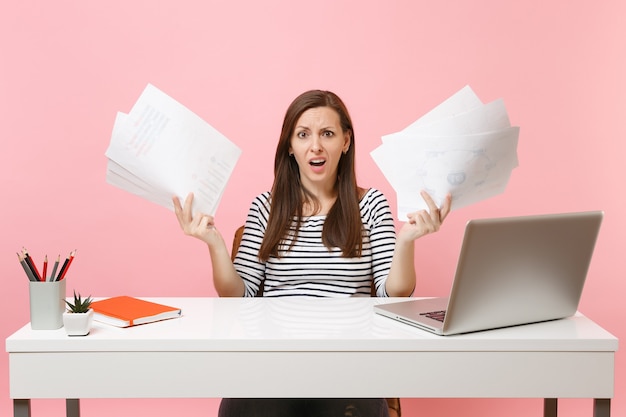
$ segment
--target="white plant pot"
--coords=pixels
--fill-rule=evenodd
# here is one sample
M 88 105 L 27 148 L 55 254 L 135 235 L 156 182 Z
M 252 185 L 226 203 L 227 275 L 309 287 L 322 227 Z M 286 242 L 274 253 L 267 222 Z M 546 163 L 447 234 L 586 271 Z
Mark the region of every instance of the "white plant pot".
M 67 311 L 63 313 L 63 324 L 67 335 L 72 336 L 84 336 L 89 334 L 92 325 L 94 310 L 89 308 L 89 311 L 85 313 L 72 313 Z

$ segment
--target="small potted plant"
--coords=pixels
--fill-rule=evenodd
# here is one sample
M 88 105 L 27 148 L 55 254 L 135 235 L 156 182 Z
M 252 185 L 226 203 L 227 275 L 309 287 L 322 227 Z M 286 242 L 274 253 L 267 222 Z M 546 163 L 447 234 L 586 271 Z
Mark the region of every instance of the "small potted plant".
M 66 333 L 70 336 L 83 336 L 88 335 L 90 331 L 94 313 L 91 307 L 92 300 L 91 296 L 84 299 L 74 291 L 74 302 L 72 303 L 66 300 L 67 309 L 63 314 L 63 322 Z

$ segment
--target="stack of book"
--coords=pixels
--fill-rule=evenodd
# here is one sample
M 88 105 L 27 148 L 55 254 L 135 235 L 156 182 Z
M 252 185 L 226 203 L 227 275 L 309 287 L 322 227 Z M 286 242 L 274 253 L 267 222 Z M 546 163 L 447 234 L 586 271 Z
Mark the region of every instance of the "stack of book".
M 180 308 L 165 305 L 129 296 L 119 296 L 92 302 L 91 306 L 94 311 L 94 320 L 119 327 L 127 327 L 155 322 L 157 321 L 180 317 L 182 316 L 182 312 Z

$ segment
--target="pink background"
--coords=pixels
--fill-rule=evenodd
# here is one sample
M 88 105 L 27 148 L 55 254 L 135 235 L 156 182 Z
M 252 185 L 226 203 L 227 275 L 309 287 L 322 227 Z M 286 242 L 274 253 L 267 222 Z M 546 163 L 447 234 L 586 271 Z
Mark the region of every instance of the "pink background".
M 68 289 L 98 296 L 214 296 L 208 252 L 202 243 L 182 235 L 172 212 L 105 184 L 106 151 L 116 111 L 128 112 L 147 83 L 153 83 L 201 116 L 242 148 L 242 155 L 217 214 L 218 225 L 227 239 L 243 220 L 252 197 L 271 186 L 273 154 L 284 112 L 291 99 L 308 88 L 333 89 L 346 101 L 355 122 L 360 185 L 381 188 L 395 208 L 395 195 L 368 153 L 380 144 L 380 136 L 403 128 L 468 83 L 484 102 L 504 97 L 512 123 L 520 126 L 519 163 L 504 194 L 452 213 L 442 232 L 417 242 L 418 295 L 442 295 L 448 292 L 465 223 L 469 218 L 600 209 L 606 214 L 581 304 L 581 311 L 618 337 L 626 337 L 624 232 L 626 228 L 624 187 L 626 67 L 626 3 L 619 0 L 597 2 L 528 0 L 521 2 L 495 0 L 459 1 L 232 1 L 59 1 L 4 1 L 0 7 L 0 180 L 2 195 L 0 274 L 3 283 L 0 332 L 5 338 L 29 321 L 27 280 L 14 254 L 25 245 L 37 260 L 79 249 L 68 276 Z M 541 400 L 407 399 L 403 401 L 405 416 L 521 416 L 541 412 Z M 84 416 L 176 415 L 183 406 L 190 416 L 213 416 L 219 400 L 83 400 Z M 613 402 L 613 415 L 625 415 L 626 358 L 621 351 L 616 356 L 616 397 Z M 10 415 L 7 354 L 0 360 L 0 415 Z M 559 404 L 564 416 L 589 416 L 592 401 L 568 399 Z M 37 400 L 33 402 L 34 415 L 61 415 L 63 400 Z M 68 370 L 68 379 L 89 369 Z

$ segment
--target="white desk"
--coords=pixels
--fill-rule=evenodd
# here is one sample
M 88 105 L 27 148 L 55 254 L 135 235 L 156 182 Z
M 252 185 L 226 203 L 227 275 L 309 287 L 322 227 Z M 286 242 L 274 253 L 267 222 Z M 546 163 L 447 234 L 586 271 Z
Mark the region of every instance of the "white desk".
M 62 329 L 50 331 L 32 331 L 28 324 L 6 339 L 6 349 L 9 354 L 10 396 L 14 401 L 14 416 L 30 416 L 30 398 L 67 398 L 67 416 L 79 416 L 79 398 L 334 397 L 421 397 L 544 398 L 544 415 L 556 416 L 558 398 L 594 398 L 594 417 L 609 417 L 610 400 L 614 395 L 614 356 L 618 346 L 616 338 L 582 315 L 556 321 L 464 335 L 443 337 L 432 335 L 373 313 L 372 304 L 399 299 L 285 299 L 155 298 L 151 300 L 183 308 L 183 318 L 123 329 L 96 323 L 90 335 L 83 337 L 67 337 Z M 94 377 L 79 384 L 69 383 L 61 375 L 88 370 Z

